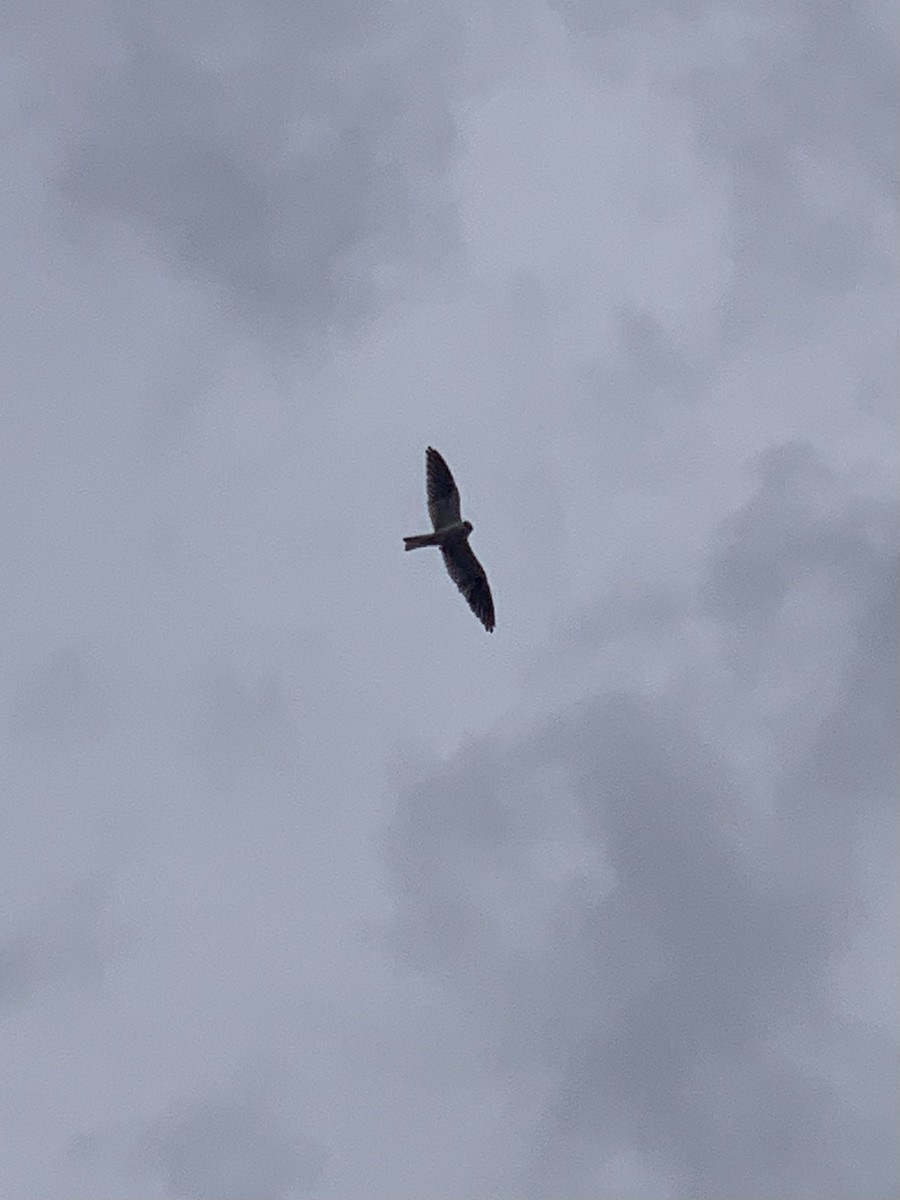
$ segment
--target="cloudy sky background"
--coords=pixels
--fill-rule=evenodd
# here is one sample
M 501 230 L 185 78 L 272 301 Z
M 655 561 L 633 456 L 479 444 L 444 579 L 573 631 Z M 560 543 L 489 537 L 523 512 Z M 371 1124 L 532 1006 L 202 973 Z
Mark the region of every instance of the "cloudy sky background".
M 897 1031 L 897 12 L 887 0 L 484 4 L 361 0 L 13 0 L 0 16 L 3 133 L 0 676 L 0 1193 L 26 1198 L 316 1200 L 885 1200 L 899 1196 Z M 455 470 L 496 597 L 498 631 L 487 638 L 431 554 L 403 556 L 401 536 L 423 528 L 425 445 L 437 445 Z

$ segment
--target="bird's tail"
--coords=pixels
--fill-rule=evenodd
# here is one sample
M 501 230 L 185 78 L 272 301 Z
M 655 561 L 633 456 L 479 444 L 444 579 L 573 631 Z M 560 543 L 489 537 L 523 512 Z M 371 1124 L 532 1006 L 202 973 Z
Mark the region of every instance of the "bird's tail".
M 407 551 L 423 547 L 437 545 L 441 544 L 437 535 L 433 533 L 432 534 L 416 535 L 404 537 L 404 549 Z

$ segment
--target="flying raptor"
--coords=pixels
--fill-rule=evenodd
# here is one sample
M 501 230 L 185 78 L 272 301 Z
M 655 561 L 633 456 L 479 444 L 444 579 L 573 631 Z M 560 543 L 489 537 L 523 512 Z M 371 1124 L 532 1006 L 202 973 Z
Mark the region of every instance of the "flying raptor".
M 442 456 L 433 447 L 428 447 L 426 453 L 426 476 L 428 509 L 434 533 L 404 537 L 404 547 L 407 551 L 426 546 L 439 546 L 449 575 L 487 631 L 492 632 L 495 627 L 494 606 L 486 574 L 470 547 L 468 539 L 473 527 L 472 522 L 460 520 L 460 495 L 452 475 Z

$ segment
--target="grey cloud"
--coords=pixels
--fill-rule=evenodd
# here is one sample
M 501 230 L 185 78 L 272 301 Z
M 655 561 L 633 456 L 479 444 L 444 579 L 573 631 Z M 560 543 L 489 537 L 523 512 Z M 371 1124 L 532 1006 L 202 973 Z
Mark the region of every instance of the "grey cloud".
M 70 886 L 30 920 L 11 927 L 8 921 L 0 923 L 0 1010 L 19 1007 L 42 991 L 59 987 L 97 984 L 102 980 L 104 972 L 133 945 L 134 934 L 110 917 L 108 892 L 97 882 L 90 880 Z
M 760 5 L 760 16 L 772 25 L 740 66 L 730 60 L 687 72 L 681 84 L 692 105 L 699 146 L 712 160 L 726 167 L 732 180 L 731 249 L 735 265 L 729 305 L 731 333 L 740 339 L 747 323 L 771 323 L 787 329 L 804 329 L 814 311 L 809 304 L 816 293 L 840 294 L 872 277 L 887 282 L 879 235 L 871 214 L 856 204 L 825 207 L 825 192 L 804 176 L 804 163 L 837 165 L 858 174 L 883 201 L 895 193 L 897 154 L 893 130 L 898 68 L 888 40 L 863 6 L 800 3 L 781 15 Z
M 169 1104 L 164 1114 L 138 1126 L 119 1124 L 97 1129 L 72 1139 L 63 1158 L 91 1194 L 153 1194 L 188 1200 L 207 1200 L 208 1196 L 229 1200 L 296 1200 L 313 1195 L 327 1159 L 324 1150 L 298 1126 L 280 1086 L 277 1068 L 256 1061 L 249 1070 L 238 1071 L 228 1085 Z
M 863 593 L 863 606 L 853 629 L 851 646 L 839 678 L 836 701 L 808 746 L 802 748 L 786 777 L 783 787 L 783 810 L 786 816 L 802 818 L 801 832 L 822 835 L 821 819 L 827 815 L 835 839 L 829 869 L 846 860 L 846 848 L 865 809 L 894 811 L 897 804 L 896 784 L 900 777 L 897 729 L 900 725 L 900 693 L 896 668 L 900 651 L 900 561 L 892 554 L 879 563 Z M 832 885 L 838 881 L 832 873 Z
M 817 318 L 819 294 L 839 295 L 874 278 L 883 286 L 892 282 L 874 205 L 893 204 L 897 186 L 896 97 L 900 80 L 894 35 L 879 23 L 874 6 L 805 2 L 778 9 L 761 2 L 724 15 L 717 5 L 689 0 L 658 4 L 598 6 L 571 0 L 555 5 L 574 32 L 593 36 L 600 71 L 627 52 L 655 54 L 663 40 L 675 46 L 661 67 L 661 83 L 671 85 L 673 104 L 685 104 L 700 153 L 727 177 L 731 200 L 727 249 L 734 268 L 722 311 L 724 345 L 740 343 L 751 329 L 766 325 L 797 333 Z M 869 190 L 869 205 L 830 198 L 829 169 Z M 609 38 L 616 32 L 631 40 Z
M 772 858 L 786 873 L 748 864 L 729 842 L 730 815 L 744 803 L 719 754 L 703 744 L 702 733 L 655 706 L 624 699 L 598 703 L 581 728 L 577 746 L 595 769 L 576 785 L 579 799 L 623 883 L 581 930 L 581 954 L 602 962 L 614 978 L 630 954 L 656 966 L 626 973 L 595 992 L 596 1012 L 565 1052 L 562 1086 L 542 1131 L 549 1150 L 536 1164 L 539 1196 L 565 1185 L 565 1162 L 572 1152 L 589 1157 L 593 1140 L 601 1158 L 620 1141 L 639 1151 L 651 1166 L 660 1165 L 680 1196 L 844 1196 L 888 1195 L 895 1182 L 888 1113 L 875 1127 L 820 1079 L 790 1060 L 789 1045 L 795 1022 L 824 1036 L 832 1027 L 824 976 L 830 956 L 844 947 L 846 894 L 838 881 L 791 881 L 786 865 L 809 848 L 796 837 L 790 851 L 773 845 Z M 568 980 L 577 989 L 591 985 L 582 970 Z M 849 1023 L 840 1033 L 850 1043 L 858 1039 Z
M 900 1194 L 896 1173 L 897 515 L 894 470 L 896 63 L 872 2 L 718 5 L 701 0 L 537 6 L 275 0 L 39 0 L 0 6 L 9 186 L 0 190 L 4 262 L 3 546 L 3 918 L 0 922 L 2 1193 L 45 1199 L 215 1196 L 381 1200 L 418 1196 L 557 1200 L 883 1200 Z M 433 439 L 458 461 L 506 624 L 490 648 L 478 641 L 434 574 L 404 561 L 398 538 L 423 511 L 417 455 Z M 423 747 L 418 774 L 385 783 L 385 763 L 402 739 Z M 284 1068 L 219 1079 L 257 1049 Z
M 695 61 L 684 69 L 683 82 L 698 105 L 704 145 L 754 174 L 753 146 L 775 150 L 772 165 L 788 168 L 788 160 L 778 148 L 805 146 L 830 158 L 837 156 L 870 173 L 889 194 L 897 177 L 898 154 L 892 131 L 898 71 L 895 53 L 895 30 L 880 20 L 877 5 L 802 0 L 784 9 L 760 3 L 724 15 L 711 0 L 646 0 L 642 3 L 595 6 L 588 0 L 560 0 L 552 6 L 580 33 L 636 32 L 651 37 L 685 35 Z M 733 33 L 741 58 L 728 59 L 727 34 Z M 768 208 L 755 214 L 763 223 L 778 216 Z M 721 57 L 700 67 L 705 53 Z M 861 124 L 860 113 L 869 113 L 873 119 Z M 773 181 L 784 175 L 776 170 Z
M 624 0 L 618 0 L 602 5 L 596 5 L 587 0 L 552 0 L 552 7 L 572 29 L 583 35 L 594 35 L 615 33 L 640 24 L 662 12 L 670 13 L 679 17 L 690 18 L 702 14 L 706 6 L 703 0 L 667 0 L 662 4 L 657 0 L 638 0 L 633 5 Z
M 199 1100 L 180 1106 L 142 1135 L 135 1151 L 136 1157 L 162 1179 L 167 1195 L 202 1200 L 213 1195 L 228 1200 L 270 1200 L 309 1195 L 321 1173 L 324 1159 L 321 1150 L 269 1107 L 251 1098 L 232 1101 Z
M 438 43 L 412 11 L 396 17 L 374 4 L 345 5 L 342 13 L 327 5 L 297 6 L 257 3 L 246 12 L 250 27 L 236 65 L 217 44 L 224 34 L 214 6 L 191 4 L 177 20 L 156 25 L 119 18 L 119 34 L 128 51 L 82 83 L 84 122 L 72 133 L 58 181 L 61 194 L 77 213 L 127 221 L 156 241 L 160 254 L 218 292 L 225 310 L 249 322 L 256 333 L 296 335 L 325 326 L 354 324 L 378 298 L 387 274 L 440 261 L 453 239 L 452 212 L 433 185 L 448 165 L 455 143 L 448 102 L 456 40 L 452 27 Z
M 51 654 L 45 663 L 20 684 L 13 701 L 10 716 L 10 729 L 14 736 L 32 736 L 57 740 L 100 737 L 108 725 L 110 696 L 87 652 L 67 646 Z
M 426 808 L 400 809 L 398 826 L 392 829 L 384 847 L 385 859 L 410 904 L 402 906 L 389 940 L 401 959 L 416 967 L 433 966 L 442 971 L 450 964 L 458 965 L 468 952 L 468 942 L 479 928 L 479 909 L 473 886 L 480 874 L 490 870 L 491 861 L 502 854 L 511 832 L 510 817 L 500 799 L 504 785 L 503 767 L 488 750 L 474 749 L 465 764 L 455 764 L 430 780 L 434 802 Z M 476 791 L 470 786 L 470 771 L 481 780 Z
M 238 673 L 219 668 L 206 672 L 191 694 L 194 720 L 193 748 L 212 762 L 243 757 L 255 760 L 276 759 L 286 751 L 295 732 L 292 706 L 281 679 L 275 676 L 249 681 Z
M 587 367 L 583 386 L 591 401 L 606 412 L 615 411 L 623 415 L 639 430 L 644 422 L 654 424 L 661 399 L 675 399 L 683 403 L 696 399 L 700 373 L 691 357 L 681 349 L 653 315 L 641 309 L 624 308 L 619 312 L 618 362 L 609 355 Z
M 827 649 L 818 627 L 810 622 L 811 612 L 827 627 L 846 624 L 847 613 L 860 597 L 878 589 L 896 521 L 896 511 L 889 502 L 853 496 L 808 444 L 789 443 L 763 453 L 756 465 L 760 483 L 750 502 L 723 523 L 712 548 L 702 591 L 702 609 L 728 629 L 728 652 L 734 665 L 755 676 L 785 663 L 785 656 L 800 653 L 804 647 L 820 654 Z M 783 618 L 786 606 L 792 606 L 808 633 Z M 783 629 L 788 632 L 790 645 L 782 635 Z
M 440 978 L 463 1012 L 486 1060 L 501 1063 L 511 1100 L 538 1075 L 547 1091 L 532 1130 L 532 1162 L 517 1183 L 531 1197 L 596 1195 L 610 1163 L 624 1155 L 638 1166 L 615 1193 L 702 1197 L 787 1199 L 801 1195 L 859 1200 L 898 1193 L 893 1119 L 898 1056 L 887 1032 L 840 1015 L 829 972 L 865 929 L 867 883 L 855 844 L 893 829 L 898 781 L 896 734 L 897 563 L 889 541 L 897 509 L 865 510 L 847 483 L 803 447 L 785 446 L 765 457 L 757 493 L 714 537 L 704 601 L 720 651 L 660 693 L 597 690 L 593 699 L 559 711 L 511 744 L 486 743 L 460 752 L 450 766 L 401 794 L 387 854 L 398 884 L 398 910 L 391 934 L 402 960 Z M 786 655 L 781 667 L 793 692 L 787 710 L 731 669 L 732 646 L 757 619 Z M 811 564 L 823 572 L 818 660 L 793 653 L 789 593 L 804 582 Z M 554 882 L 540 867 L 543 850 L 575 812 L 584 850 Z M 730 710 L 741 736 L 755 729 L 759 757 L 749 774 L 741 745 L 710 714 Z M 829 1046 L 853 1068 L 829 1075 L 830 1053 L 813 1066 L 801 1050 L 811 1042 Z M 889 1100 L 875 1112 L 861 1113 L 852 1096 L 860 1085 Z M 660 653 L 671 653 L 687 626 L 676 620 Z M 456 807 L 480 813 L 480 827 L 457 817 Z M 606 638 L 623 632 L 620 612 Z M 820 688 L 820 670 L 836 683 Z

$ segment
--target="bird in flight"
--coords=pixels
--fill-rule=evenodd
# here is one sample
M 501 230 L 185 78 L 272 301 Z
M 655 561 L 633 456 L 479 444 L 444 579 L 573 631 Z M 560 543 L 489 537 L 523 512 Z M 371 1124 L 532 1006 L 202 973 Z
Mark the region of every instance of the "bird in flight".
M 405 551 L 427 546 L 439 546 L 449 575 L 487 631 L 491 632 L 496 628 L 493 601 L 485 572 L 469 545 L 469 536 L 473 529 L 472 522 L 461 520 L 459 492 L 449 468 L 441 455 L 430 446 L 426 452 L 426 476 L 428 509 L 434 533 L 404 537 Z

